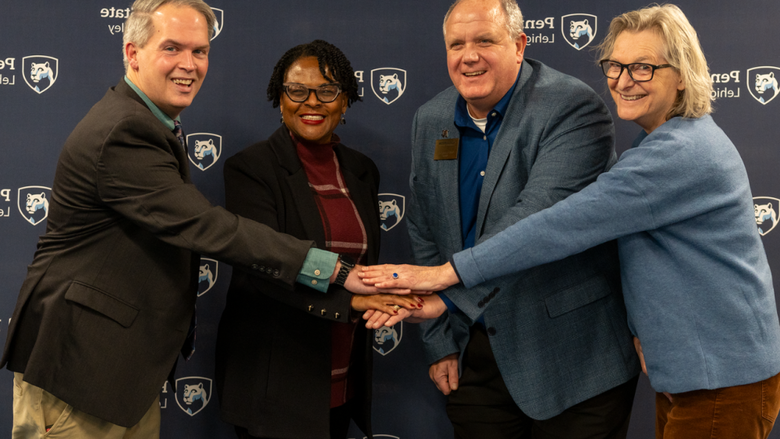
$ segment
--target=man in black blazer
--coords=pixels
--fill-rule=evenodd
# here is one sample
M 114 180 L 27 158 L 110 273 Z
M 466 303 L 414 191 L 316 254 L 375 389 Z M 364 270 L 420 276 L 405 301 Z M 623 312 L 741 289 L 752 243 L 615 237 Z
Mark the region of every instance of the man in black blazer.
M 330 282 L 361 284 L 338 261 L 338 255 L 312 248 L 314 242 L 299 240 L 210 205 L 190 181 L 187 156 L 178 121 L 179 113 L 193 101 L 207 72 L 209 44 L 215 18 L 210 8 L 200 0 L 137 0 L 125 26 L 124 45 L 126 75 L 116 87 L 111 88 L 76 127 L 62 149 L 55 176 L 46 234 L 41 237 L 11 320 L 5 350 L 0 364 L 15 372 L 13 438 L 40 437 L 46 430 L 65 432 L 65 438 L 159 438 L 159 390 L 175 366 L 177 356 L 191 332 L 197 292 L 198 263 L 201 253 L 231 263 L 235 268 L 292 290 L 296 281 L 324 291 Z

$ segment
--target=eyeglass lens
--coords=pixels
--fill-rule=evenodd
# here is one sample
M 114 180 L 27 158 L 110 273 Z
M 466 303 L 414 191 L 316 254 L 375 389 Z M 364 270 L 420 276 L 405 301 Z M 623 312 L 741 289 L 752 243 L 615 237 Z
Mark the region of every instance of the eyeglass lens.
M 335 85 L 327 85 L 312 89 L 309 88 L 301 84 L 292 84 L 286 86 L 286 91 L 289 98 L 296 102 L 303 102 L 307 100 L 311 90 L 314 90 L 317 97 L 321 102 L 326 103 L 334 101 L 340 92 L 339 87 Z
M 632 79 L 636 81 L 647 81 L 653 78 L 654 69 L 652 65 L 643 63 L 635 63 L 624 65 L 616 62 L 606 61 L 602 63 L 603 72 L 609 79 L 618 79 L 624 67 L 627 69 Z

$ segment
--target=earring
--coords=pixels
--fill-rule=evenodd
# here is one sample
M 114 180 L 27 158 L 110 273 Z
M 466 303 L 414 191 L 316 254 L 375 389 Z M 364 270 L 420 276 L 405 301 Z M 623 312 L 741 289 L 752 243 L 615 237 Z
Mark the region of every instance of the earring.
M 284 124 L 284 121 L 283 114 L 280 118 L 280 123 L 283 124 Z
M 341 125 L 345 125 L 346 123 L 345 115 L 343 112 L 341 116 L 340 123 Z

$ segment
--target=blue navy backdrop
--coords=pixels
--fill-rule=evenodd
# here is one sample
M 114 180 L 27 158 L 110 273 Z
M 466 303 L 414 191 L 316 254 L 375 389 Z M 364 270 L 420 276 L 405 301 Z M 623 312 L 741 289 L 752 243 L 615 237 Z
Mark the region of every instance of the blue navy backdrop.
M 214 204 L 224 204 L 222 170 L 225 159 L 254 142 L 266 138 L 279 125 L 279 113 L 266 100 L 265 91 L 274 63 L 290 47 L 319 38 L 332 42 L 346 53 L 356 71 L 363 102 L 356 103 L 346 114 L 348 124 L 336 130 L 345 143 L 371 156 L 382 172 L 381 200 L 389 212 L 395 201 L 397 216 L 387 213 L 381 254 L 384 262 L 410 262 L 410 253 L 404 214 L 410 158 L 410 126 L 414 110 L 449 85 L 440 23 L 451 0 L 314 1 L 213 0 L 212 5 L 219 19 L 219 31 L 212 43 L 209 75 L 194 104 L 181 115 L 188 132 L 194 182 Z M 7 325 L 39 235 L 45 231 L 45 209 L 33 210 L 49 193 L 60 148 L 78 121 L 123 75 L 121 56 L 123 22 L 128 12 L 128 0 L 82 0 L 76 3 L 35 0 L 4 0 L 0 6 L 0 259 L 0 338 L 4 341 Z M 706 1 L 678 0 L 699 34 L 714 78 L 717 97 L 714 118 L 736 144 L 746 164 L 756 200 L 757 232 L 762 235 L 774 273 L 780 273 L 780 231 L 773 231 L 780 208 L 780 186 L 777 169 L 780 162 L 780 98 L 776 98 L 780 73 L 780 53 L 776 23 L 780 15 L 778 0 Z M 412 439 L 452 437 L 443 398 L 429 381 L 416 325 L 402 323 L 377 335 L 375 345 L 374 422 L 376 437 Z M 612 16 L 647 5 L 645 0 L 524 0 L 520 4 L 525 16 L 529 45 L 525 54 L 589 83 L 613 107 L 604 80 L 594 62 L 593 46 L 602 40 Z M 160 390 L 164 438 L 233 438 L 232 428 L 220 420 L 213 383 L 215 334 L 231 272 L 229 265 L 204 258 L 200 291 L 198 351 L 189 363 L 180 362 L 177 376 L 182 383 L 203 384 L 204 398 L 189 404 L 167 384 Z M 643 377 L 635 400 L 630 438 L 653 438 L 653 393 Z M 0 437 L 10 437 L 12 373 L 0 371 Z M 625 150 L 640 129 L 632 123 L 617 121 L 617 152 Z M 573 39 L 569 33 L 571 22 L 586 20 L 592 34 Z M 381 78 L 398 86 L 383 93 L 379 86 Z M 350 438 L 363 439 L 354 426 Z M 195 155 L 197 145 L 210 154 Z M 763 79 L 768 89 L 756 85 Z

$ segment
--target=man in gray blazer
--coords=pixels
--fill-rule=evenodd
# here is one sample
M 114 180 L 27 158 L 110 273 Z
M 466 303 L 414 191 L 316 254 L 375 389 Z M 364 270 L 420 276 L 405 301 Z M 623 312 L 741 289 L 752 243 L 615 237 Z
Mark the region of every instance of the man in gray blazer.
M 124 45 L 126 76 L 97 103 L 72 132 L 61 152 L 53 185 L 46 234 L 42 236 L 13 313 L 1 364 L 15 372 L 13 439 L 40 437 L 47 431 L 59 438 L 159 438 L 159 391 L 175 365 L 180 348 L 190 354 L 196 297 L 200 253 L 231 263 L 235 268 L 292 290 L 296 280 L 324 292 L 333 280 L 354 290 L 358 279 L 338 262 L 338 255 L 313 248 L 313 241 L 301 241 L 211 205 L 190 181 L 186 151 L 177 116 L 196 96 L 208 69 L 209 43 L 216 17 L 202 0 L 137 0 L 125 26 Z
M 604 103 L 588 86 L 537 61 L 522 58 L 526 43 L 521 12 L 514 0 L 463 0 L 453 5 L 445 17 L 444 30 L 449 73 L 454 85 L 421 107 L 415 115 L 412 131 L 413 164 L 410 180 L 412 199 L 408 213 L 410 234 L 415 261 L 421 265 L 442 265 L 456 252 L 484 240 L 516 222 L 584 188 L 615 162 L 613 122 Z M 423 312 L 444 315 L 424 324 L 424 339 L 432 379 L 443 393 L 449 395 L 447 410 L 458 438 L 625 438 L 639 369 L 624 311 L 615 245 L 608 243 L 574 256 L 467 289 L 457 285 L 427 299 Z M 457 377 L 459 356 L 463 375 Z

